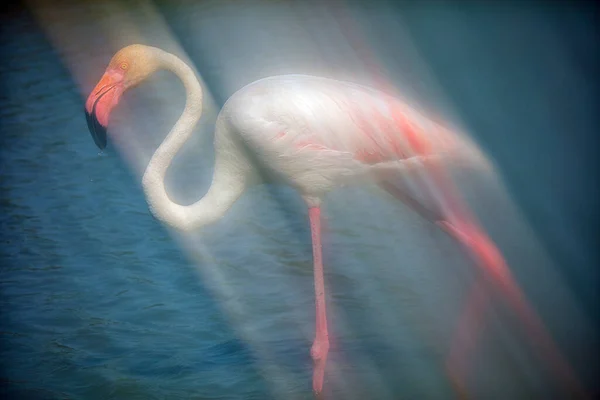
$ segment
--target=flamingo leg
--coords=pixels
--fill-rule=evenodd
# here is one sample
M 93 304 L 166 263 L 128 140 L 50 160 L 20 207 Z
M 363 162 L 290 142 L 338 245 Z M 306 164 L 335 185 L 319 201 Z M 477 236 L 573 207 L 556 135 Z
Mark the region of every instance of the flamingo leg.
M 313 389 L 316 395 L 321 394 L 323 386 L 325 366 L 329 349 L 329 343 L 326 312 L 324 278 L 323 274 L 322 255 L 320 209 L 319 207 L 309 207 L 309 215 L 312 239 L 314 270 L 314 279 L 316 302 L 316 335 L 311 350 L 311 356 L 314 362 L 313 379 Z
M 446 369 L 450 380 L 460 399 L 467 399 L 468 395 L 464 377 L 467 367 L 465 363 L 468 356 L 475 346 L 479 335 L 484 309 L 488 300 L 481 281 L 478 281 L 472 290 L 467 301 L 467 305 L 457 324 L 458 332 L 454 335 L 449 356 L 446 363 Z M 408 206 L 423 218 L 437 225 L 440 229 L 459 242 L 463 240 L 463 236 L 458 234 L 458 230 L 441 216 L 426 207 L 409 195 L 384 180 L 378 183 L 388 193 Z
M 437 222 L 442 229 L 456 237 L 471 258 L 484 274 L 482 278 L 487 279 L 514 311 L 524 327 L 533 346 L 541 358 L 559 379 L 570 398 L 587 398 L 588 395 L 568 361 L 561 353 L 559 348 L 545 327 L 543 322 L 529 303 L 525 295 L 514 278 L 503 257 L 493 242 L 477 224 L 469 214 L 441 169 L 434 164 L 430 170 L 430 176 L 437 187 L 441 189 L 445 199 L 450 205 L 455 221 L 451 223 L 447 221 L 441 221 Z
M 563 357 L 553 340 L 546 330 L 542 321 L 529 304 L 514 279 L 504 259 L 492 241 L 472 220 L 467 212 L 447 185 L 442 185 L 438 174 L 437 179 L 438 186 L 443 188 L 454 214 L 453 223 L 425 208 L 412 198 L 386 182 L 379 183 L 386 191 L 409 206 L 420 215 L 433 222 L 441 229 L 460 243 L 477 267 L 486 273 L 473 286 L 466 309 L 460 319 L 466 326 L 459 325 L 457 334 L 452 341 L 450 358 L 448 366 L 452 380 L 459 390 L 459 397 L 466 398 L 465 387 L 459 381 L 461 368 L 455 369 L 450 363 L 456 359 L 458 352 L 463 352 L 462 357 L 472 350 L 476 342 L 484 309 L 489 302 L 489 298 L 482 286 L 487 274 L 488 282 L 492 283 L 520 318 L 531 340 L 542 358 L 557 375 L 572 394 L 585 399 L 587 396 L 570 365 Z M 464 332 L 472 330 L 469 339 L 471 343 L 465 345 Z

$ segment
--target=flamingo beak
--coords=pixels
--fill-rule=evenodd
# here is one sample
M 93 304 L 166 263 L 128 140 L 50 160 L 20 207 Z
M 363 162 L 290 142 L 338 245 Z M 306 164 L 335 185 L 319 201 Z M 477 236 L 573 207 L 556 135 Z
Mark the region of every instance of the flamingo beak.
M 105 148 L 107 144 L 107 128 L 111 111 L 117 104 L 123 92 L 123 74 L 116 72 L 109 72 L 107 71 L 90 94 L 86 102 L 85 109 L 87 124 L 95 144 L 101 149 Z

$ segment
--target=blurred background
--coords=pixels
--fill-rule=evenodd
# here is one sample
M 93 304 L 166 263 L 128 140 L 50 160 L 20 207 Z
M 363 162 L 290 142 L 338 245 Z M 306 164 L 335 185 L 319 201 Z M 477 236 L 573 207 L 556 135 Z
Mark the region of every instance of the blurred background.
M 588 2 L 324 1 L 33 1 L 3 8 L 0 25 L 0 187 L 0 313 L 2 395 L 12 399 L 311 399 L 311 361 L 309 351 L 314 336 L 314 300 L 310 235 L 305 206 L 293 190 L 268 184 L 251 189 L 219 223 L 187 236 L 169 231 L 150 215 L 139 182 L 147 162 L 183 109 L 186 94 L 177 78 L 163 71 L 124 96 L 111 119 L 111 145 L 99 153 L 87 131 L 83 103 L 116 51 L 132 42 L 158 46 L 179 56 L 195 68 L 205 92 L 205 111 L 196 133 L 168 170 L 167 187 L 176 201 L 188 204 L 202 196 L 210 183 L 213 160 L 212 137 L 217 113 L 229 96 L 248 83 L 267 76 L 288 73 L 320 75 L 374 86 L 378 74 L 397 92 L 457 125 L 485 151 L 495 168 L 495 175 L 467 168 L 453 173 L 461 192 L 507 260 L 520 286 L 591 397 L 598 394 L 598 257 L 595 246 L 598 217 L 596 87 L 598 63 L 597 10 Z M 445 367 L 451 343 L 468 300 L 476 269 L 448 236 L 376 188 L 368 185 L 333 192 L 324 204 L 324 252 L 331 344 L 325 384 L 326 399 L 450 399 L 459 397 Z M 460 358 L 467 399 L 555 399 L 568 398 L 510 308 L 495 296 L 474 328 L 471 351 Z

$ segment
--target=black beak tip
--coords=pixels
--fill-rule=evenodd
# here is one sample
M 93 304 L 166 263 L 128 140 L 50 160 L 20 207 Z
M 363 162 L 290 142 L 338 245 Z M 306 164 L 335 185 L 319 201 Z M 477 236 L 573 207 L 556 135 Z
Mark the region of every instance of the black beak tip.
M 89 130 L 95 143 L 100 150 L 105 149 L 107 145 L 107 130 L 103 125 L 99 123 L 96 117 L 93 113 L 91 115 L 86 109 L 85 111 L 86 119 Z

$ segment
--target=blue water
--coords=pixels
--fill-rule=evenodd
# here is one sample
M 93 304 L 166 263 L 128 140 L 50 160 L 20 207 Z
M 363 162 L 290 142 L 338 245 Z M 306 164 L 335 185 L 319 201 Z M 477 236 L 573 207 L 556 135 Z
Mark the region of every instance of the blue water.
M 81 91 L 92 87 L 114 49 L 98 38 L 108 33 L 78 19 L 83 8 L 61 8 L 65 28 L 81 34 L 79 42 L 95 44 L 81 49 L 78 60 L 96 59 L 85 73 L 87 87 L 80 88 L 73 74 L 73 64 L 32 13 L 19 11 L 2 17 L 1 54 L 1 230 L 0 271 L 2 387 L 4 397 L 20 399 L 312 399 L 310 349 L 314 326 L 310 239 L 304 206 L 293 191 L 267 185 L 250 190 L 219 223 L 185 238 L 164 228 L 149 214 L 139 182 L 139 173 L 183 106 L 183 91 L 164 74 L 125 98 L 114 118 L 115 143 L 100 154 L 86 129 Z M 444 358 L 474 270 L 449 238 L 369 185 L 332 193 L 324 207 L 324 252 L 332 341 L 325 391 L 331 399 L 446 399 L 454 396 L 443 369 Z M 562 173 L 556 182 L 543 177 L 544 161 L 526 164 L 525 155 L 535 160 L 536 152 L 521 144 L 536 139 L 534 134 L 502 141 L 488 124 L 499 117 L 491 113 L 470 120 L 484 132 L 479 138 L 495 156 L 517 207 L 493 178 L 465 170 L 458 179 L 481 220 L 504 253 L 518 280 L 586 384 L 595 389 L 597 335 L 591 318 L 597 280 L 586 245 L 590 243 L 576 211 L 592 201 L 560 202 L 567 196 L 552 195 L 554 187 L 568 181 L 577 196 L 583 197 L 586 177 L 576 174 L 582 166 L 568 160 L 554 168 Z M 266 8 L 241 11 L 228 5 L 179 3 L 159 8 L 203 78 L 215 101 L 196 136 L 168 174 L 175 197 L 188 202 L 203 194 L 210 180 L 212 157 L 209 138 L 217 107 L 242 83 L 300 63 L 300 72 L 315 73 L 309 66 L 319 52 L 268 61 L 289 42 L 295 28 L 282 17 L 268 19 L 262 34 L 256 19 Z M 533 353 L 517 321 L 497 301 L 489 312 L 483 341 L 470 362 L 470 387 L 484 399 L 554 398 L 553 379 Z M 435 31 L 414 9 L 408 20 L 429 53 L 436 54 Z M 227 43 L 245 40 L 257 47 L 271 38 L 275 44 L 258 57 L 247 47 L 238 48 L 238 59 L 228 63 Z M 475 97 L 455 86 L 448 72 L 440 78 L 459 101 L 457 108 L 477 110 Z M 561 129 L 543 143 L 549 155 L 561 153 Z M 218 42 L 213 35 L 228 17 L 233 22 Z M 432 68 L 453 71 L 448 60 Z M 557 236 L 556 223 L 573 235 Z M 579 159 L 584 166 L 589 152 L 582 148 Z M 344 74 L 362 73 L 347 64 Z M 143 15 L 141 9 L 127 9 L 135 15 Z M 205 31 L 194 42 L 192 32 Z M 329 63 L 332 71 L 345 63 Z M 519 144 L 525 151 L 509 153 Z M 483 72 L 471 79 L 485 81 Z M 190 23 L 205 17 L 206 24 Z M 569 176 L 579 176 L 579 186 Z

